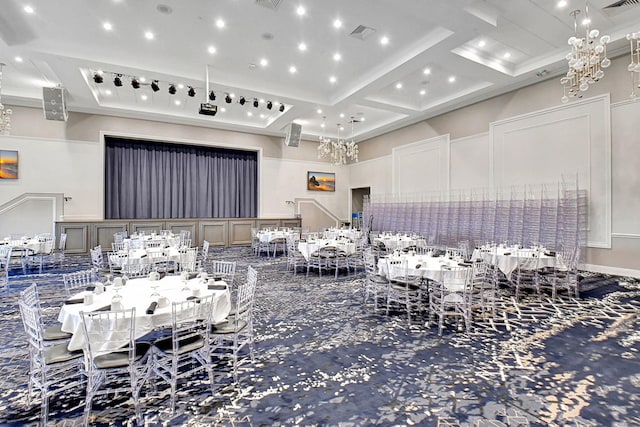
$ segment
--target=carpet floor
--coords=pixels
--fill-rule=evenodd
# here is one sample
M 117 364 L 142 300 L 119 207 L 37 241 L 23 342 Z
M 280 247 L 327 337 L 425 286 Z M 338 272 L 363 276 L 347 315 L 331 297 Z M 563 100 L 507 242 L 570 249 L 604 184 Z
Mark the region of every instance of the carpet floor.
M 554 301 L 533 294 L 516 304 L 510 289 L 502 289 L 496 319 L 474 322 L 470 333 L 456 330 L 455 324 L 448 326 L 441 337 L 420 318 L 409 326 L 403 313 L 375 311 L 371 304 L 363 304 L 364 272 L 319 277 L 287 271 L 285 258 L 254 257 L 248 247 L 210 251 L 211 258 L 237 261 L 236 280 L 242 282 L 249 264 L 259 272 L 254 309 L 255 359 L 242 358 L 239 384 L 232 383 L 228 366 L 221 363 L 216 395 L 212 397 L 206 373 L 181 383 L 176 413 L 170 414 L 168 390 L 159 388 L 159 394 L 142 398 L 145 425 L 232 426 L 278 426 L 301 425 L 336 426 L 627 426 L 640 425 L 640 283 L 635 279 L 583 273 L 580 299 L 562 297 Z M 90 268 L 90 257 L 67 255 L 62 265 L 39 274 L 12 273 L 9 288 L 0 292 L 0 425 L 37 425 L 40 413 L 38 399 L 27 406 L 28 357 L 26 339 L 16 302 L 19 291 L 37 282 L 47 317 L 54 321 L 63 297 L 62 273 Z M 127 396 L 111 396 L 94 402 L 92 425 L 135 425 L 132 402 Z M 82 425 L 83 390 L 51 399 L 50 423 L 62 426 Z

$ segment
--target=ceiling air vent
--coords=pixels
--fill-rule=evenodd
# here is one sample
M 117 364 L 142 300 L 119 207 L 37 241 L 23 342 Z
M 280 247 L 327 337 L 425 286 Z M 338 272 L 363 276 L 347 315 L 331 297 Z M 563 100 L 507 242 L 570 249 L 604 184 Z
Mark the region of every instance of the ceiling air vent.
M 255 0 L 255 4 L 272 10 L 277 10 L 282 2 L 284 1 L 282 0 Z
M 364 40 L 374 33 L 375 33 L 376 30 L 370 27 L 368 27 L 363 25 L 359 25 L 349 34 L 353 37 L 357 38 L 361 40 Z
M 604 9 L 618 8 L 628 6 L 634 6 L 640 4 L 640 0 L 621 0 L 613 3 L 609 5 L 604 7 Z

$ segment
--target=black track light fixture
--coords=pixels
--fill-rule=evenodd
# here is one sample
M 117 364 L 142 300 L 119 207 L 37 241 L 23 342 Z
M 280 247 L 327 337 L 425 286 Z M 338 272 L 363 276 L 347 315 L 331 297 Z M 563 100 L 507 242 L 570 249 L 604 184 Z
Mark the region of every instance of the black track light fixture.
M 131 81 L 131 84 L 134 89 L 139 89 L 140 87 L 140 81 L 135 78 L 134 77 Z
M 267 109 L 270 110 L 271 110 L 273 105 L 272 102 L 273 101 L 268 101 L 266 104 Z
M 210 91 L 209 96 L 209 100 L 214 101 L 215 101 L 216 97 L 215 93 L 213 92 L 215 91 Z
M 154 92 L 160 91 L 159 90 L 160 88 L 158 83 L 160 82 L 157 80 L 153 80 L 151 84 L 151 87 Z
M 253 105 L 256 108 L 258 108 L 259 104 L 259 102 L 257 98 L 254 98 Z
M 225 98 L 225 102 L 227 103 L 231 103 L 232 101 L 232 99 L 229 94 L 226 94 Z
M 117 74 L 113 81 L 113 82 L 116 87 L 120 87 L 123 86 L 122 80 L 121 77 L 122 77 L 121 74 Z
M 280 104 L 279 110 L 280 112 L 284 112 L 285 108 L 284 104 Z
M 244 97 L 242 95 L 239 100 L 240 105 L 244 105 L 246 101 Z
M 176 94 L 176 86 L 173 84 L 171 84 L 168 89 L 169 94 L 173 95 Z
M 98 84 L 103 83 L 103 77 L 101 73 L 99 72 L 95 72 L 93 78 L 94 82 Z
M 193 97 L 196 95 L 196 92 L 194 88 L 190 86 L 188 92 L 187 91 L 188 95 L 188 96 Z

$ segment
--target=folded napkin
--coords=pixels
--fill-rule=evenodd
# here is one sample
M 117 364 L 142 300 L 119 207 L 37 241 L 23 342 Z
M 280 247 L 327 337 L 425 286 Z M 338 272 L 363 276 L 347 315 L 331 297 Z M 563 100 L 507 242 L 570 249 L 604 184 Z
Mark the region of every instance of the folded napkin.
M 506 252 L 502 254 L 505 256 L 511 255 L 511 252 Z
M 200 299 L 198 297 L 194 296 L 190 296 L 186 298 L 186 300 L 190 301 L 195 299 L 196 303 L 200 303 Z
M 155 301 L 153 301 L 149 306 L 146 311 L 146 314 L 154 314 L 155 311 L 158 305 L 159 304 Z
M 87 291 L 89 291 L 93 292 L 95 290 L 96 286 L 94 285 L 90 286 L 88 286 L 84 289 Z
M 188 280 L 191 280 L 197 277 L 198 275 L 198 273 L 196 272 L 190 272 L 188 275 Z
M 84 298 L 76 298 L 74 299 L 69 299 L 65 301 L 65 305 L 77 304 L 84 303 Z
M 421 264 L 416 264 L 414 268 L 415 269 L 420 269 L 421 268 Z
M 109 311 L 111 310 L 111 306 L 110 304 L 103 307 L 93 310 L 94 312 L 103 311 Z
M 556 256 L 556 252 L 554 251 L 546 251 L 545 250 L 544 255 L 552 257 L 555 257 Z
M 210 290 L 226 290 L 227 288 L 227 286 L 220 284 L 212 284 L 207 286 L 207 288 Z

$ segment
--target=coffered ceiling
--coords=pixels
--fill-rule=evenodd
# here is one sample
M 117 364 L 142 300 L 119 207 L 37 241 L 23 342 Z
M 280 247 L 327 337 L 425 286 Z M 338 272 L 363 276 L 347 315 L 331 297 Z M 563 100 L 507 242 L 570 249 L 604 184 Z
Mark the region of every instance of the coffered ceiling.
M 42 87 L 63 86 L 68 110 L 148 119 L 282 136 L 292 120 L 302 124 L 303 138 L 317 140 L 318 135 L 337 136 L 340 123 L 342 135 L 362 140 L 546 78 L 557 78 L 566 71 L 567 39 L 575 33 L 571 10 L 580 9 L 578 31 L 583 32 L 581 21 L 585 16 L 585 1 L 531 0 L 60 0 L 3 0 L 0 12 L 0 62 L 5 62 L 2 95 L 5 104 L 42 106 Z M 640 5 L 635 1 L 593 0 L 588 3 L 591 27 L 611 36 L 609 51 L 614 55 L 628 48 L 626 33 L 640 31 Z M 216 116 L 199 115 L 200 104 L 208 101 L 218 107 Z M 138 89 L 131 87 L 134 79 L 141 83 Z M 176 85 L 175 94 L 169 94 L 169 86 Z M 558 82 L 558 103 L 563 92 Z M 187 94 L 190 87 L 196 92 L 193 98 Z M 113 84 L 118 75 L 123 86 Z M 156 80 L 157 92 L 150 84 Z M 216 100 L 208 100 L 212 91 Z

